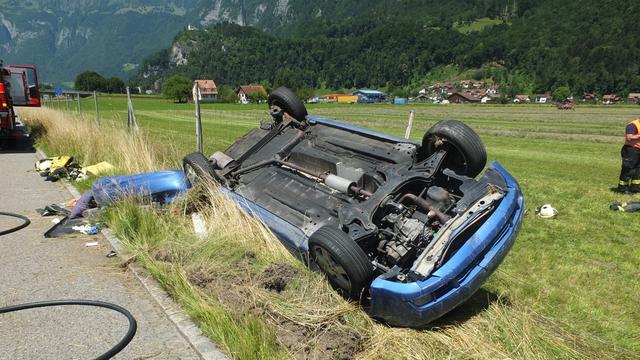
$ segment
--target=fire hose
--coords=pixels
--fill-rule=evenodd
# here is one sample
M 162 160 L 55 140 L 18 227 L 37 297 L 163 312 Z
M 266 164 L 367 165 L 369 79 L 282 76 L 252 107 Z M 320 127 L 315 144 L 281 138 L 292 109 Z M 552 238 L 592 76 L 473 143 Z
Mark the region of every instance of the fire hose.
M 15 312 L 30 309 L 47 307 L 70 306 L 88 306 L 104 308 L 115 311 L 125 316 L 128 321 L 128 329 L 124 337 L 113 347 L 106 352 L 96 358 L 96 360 L 103 360 L 110 359 L 124 349 L 131 341 L 134 337 L 137 331 L 137 322 L 131 313 L 126 309 L 118 305 L 100 301 L 90 300 L 58 300 L 35 302 L 2 307 L 0 309 L 0 314 Z M 31 221 L 26 216 L 5 212 L 0 212 L 0 216 L 4 216 L 16 218 L 24 221 L 17 226 L 6 230 L 0 230 L 0 236 L 16 232 L 30 225 Z

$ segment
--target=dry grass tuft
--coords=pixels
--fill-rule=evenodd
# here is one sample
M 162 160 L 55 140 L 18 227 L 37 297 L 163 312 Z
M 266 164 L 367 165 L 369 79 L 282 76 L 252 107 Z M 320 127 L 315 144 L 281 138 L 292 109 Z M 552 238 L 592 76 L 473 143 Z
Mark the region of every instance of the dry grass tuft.
M 137 173 L 169 168 L 177 166 L 179 157 L 174 147 L 165 144 L 161 146 L 153 145 L 143 131 L 133 134 L 128 133 L 124 128 L 107 123 L 98 126 L 94 121 L 84 120 L 74 114 L 70 114 L 46 108 L 20 109 L 20 117 L 29 127 L 40 143 L 52 155 L 71 155 L 86 165 L 106 161 L 115 166 L 120 172 L 129 173 Z

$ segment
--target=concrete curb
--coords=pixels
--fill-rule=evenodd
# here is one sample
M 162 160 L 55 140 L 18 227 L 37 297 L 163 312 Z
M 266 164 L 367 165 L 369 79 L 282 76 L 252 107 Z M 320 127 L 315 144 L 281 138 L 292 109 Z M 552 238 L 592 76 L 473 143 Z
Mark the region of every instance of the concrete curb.
M 162 309 L 167 318 L 174 324 L 179 332 L 199 355 L 202 360 L 229 360 L 228 356 L 219 350 L 217 346 L 213 343 L 201 331 L 189 318 L 175 302 L 161 287 L 154 278 L 148 276 L 142 268 L 132 263 L 127 265 L 128 270 L 132 273 L 150 295 Z M 122 241 L 116 237 L 110 229 L 103 229 L 101 232 L 113 248 L 118 254 L 123 253 L 127 250 Z M 61 182 L 74 198 L 77 199 L 82 195 L 74 187 L 64 180 Z M 39 149 L 36 151 L 41 158 L 47 158 L 46 154 Z

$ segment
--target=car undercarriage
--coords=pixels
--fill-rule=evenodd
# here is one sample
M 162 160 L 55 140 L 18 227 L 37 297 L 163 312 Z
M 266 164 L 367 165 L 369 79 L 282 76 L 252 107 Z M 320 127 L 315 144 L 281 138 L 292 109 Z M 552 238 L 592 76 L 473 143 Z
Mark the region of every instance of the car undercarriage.
M 216 181 L 237 200 L 244 201 L 265 214 L 264 219 L 277 218 L 277 222 L 266 222 L 291 250 L 300 253 L 323 271 L 334 287 L 353 299 L 367 299 L 370 285 L 374 278 L 399 284 L 413 284 L 426 280 L 462 248 L 499 206 L 510 187 L 495 168 L 491 168 L 478 180 L 473 179 L 485 168 L 486 153 L 478 135 L 460 121 L 448 120 L 438 123 L 426 132 L 422 144 L 321 118 L 307 115 L 305 108 L 290 91 L 278 89 L 270 99 L 272 120 L 251 131 L 223 152 L 217 152 L 207 159 L 197 152 L 185 157 L 185 174 L 192 183 L 206 175 Z M 291 227 L 292 232 L 277 231 L 283 227 Z

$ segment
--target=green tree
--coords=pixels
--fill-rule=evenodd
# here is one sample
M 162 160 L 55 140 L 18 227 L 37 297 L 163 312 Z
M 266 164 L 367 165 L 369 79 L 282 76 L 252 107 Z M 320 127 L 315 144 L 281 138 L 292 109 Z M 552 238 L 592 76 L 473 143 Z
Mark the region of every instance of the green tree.
M 83 91 L 103 91 L 106 87 L 106 81 L 104 77 L 96 72 L 92 71 L 86 71 L 81 73 L 76 77 L 74 86 L 76 90 Z
M 227 85 L 221 85 L 219 86 L 218 87 L 218 102 L 227 103 L 236 103 L 238 100 L 235 90 L 231 87 Z
M 402 98 L 406 98 L 410 96 L 411 93 L 409 89 L 408 88 L 400 87 L 396 87 L 392 92 L 391 94 L 394 96 Z
M 163 94 L 165 98 L 172 99 L 178 103 L 187 102 L 191 95 L 192 90 L 193 86 L 193 81 L 185 76 L 181 75 L 173 75 L 164 82 L 163 89 Z
M 296 95 L 298 96 L 301 101 L 305 102 L 311 99 L 315 96 L 315 91 L 313 88 L 307 87 L 301 87 L 295 91 Z
M 111 77 L 105 80 L 105 88 L 102 90 L 110 93 L 124 93 L 126 89 L 126 87 L 124 81 L 119 78 L 115 77 Z
M 267 80 L 264 80 L 259 82 L 259 85 L 263 86 L 263 87 L 267 93 L 270 93 L 272 90 L 272 86 L 271 82 Z
M 567 99 L 567 98 L 571 96 L 571 90 L 566 86 L 560 86 L 552 94 L 555 101 L 563 101 Z

